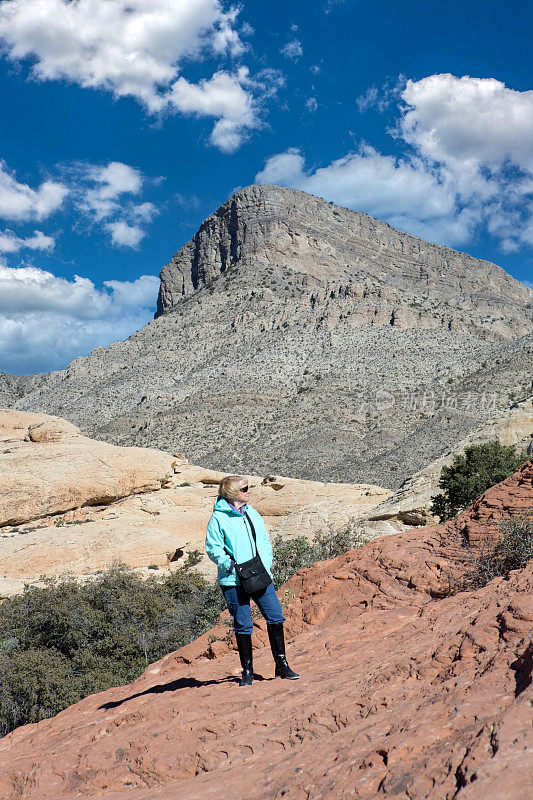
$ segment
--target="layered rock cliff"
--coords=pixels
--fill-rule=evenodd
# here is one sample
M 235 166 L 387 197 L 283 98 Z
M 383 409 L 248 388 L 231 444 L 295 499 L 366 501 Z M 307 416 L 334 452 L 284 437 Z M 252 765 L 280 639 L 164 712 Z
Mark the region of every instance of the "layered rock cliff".
M 419 325 L 480 332 L 489 339 L 520 337 L 533 329 L 533 293 L 496 265 L 401 232 L 374 218 L 335 205 L 297 190 L 273 186 L 250 186 L 236 193 L 200 226 L 199 230 L 162 271 L 157 316 L 177 306 L 181 300 L 233 271 L 238 272 L 239 282 L 244 288 L 262 282 L 275 290 L 286 289 L 284 282 L 306 292 L 311 309 L 322 305 L 329 299 L 335 300 L 341 314 L 343 310 L 353 316 L 352 322 L 383 322 L 403 329 Z

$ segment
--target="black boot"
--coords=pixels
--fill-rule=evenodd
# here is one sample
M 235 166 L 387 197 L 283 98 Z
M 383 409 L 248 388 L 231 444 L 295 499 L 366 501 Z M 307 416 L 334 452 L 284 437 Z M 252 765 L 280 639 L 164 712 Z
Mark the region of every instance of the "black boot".
M 252 646 L 252 639 L 251 634 L 236 633 L 236 638 L 242 670 L 242 677 L 240 682 L 240 686 L 250 686 L 253 682 L 253 669 Z
M 287 679 L 298 679 L 299 675 L 290 668 L 286 660 L 285 649 L 283 623 L 276 624 L 268 624 L 267 627 L 271 649 L 276 664 L 275 671 L 275 676 Z

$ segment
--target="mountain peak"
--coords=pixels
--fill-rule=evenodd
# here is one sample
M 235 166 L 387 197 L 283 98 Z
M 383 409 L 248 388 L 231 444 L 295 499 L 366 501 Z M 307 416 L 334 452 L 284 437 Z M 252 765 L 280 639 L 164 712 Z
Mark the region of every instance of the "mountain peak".
M 456 310 L 456 316 L 469 326 L 473 324 L 492 338 L 507 338 L 528 333 L 532 328 L 533 292 L 494 264 L 399 231 L 379 220 L 362 213 L 346 209 L 298 190 L 272 185 L 251 185 L 240 189 L 203 222 L 196 234 L 175 255 L 162 270 L 156 317 L 174 308 L 185 298 L 206 287 L 220 291 L 232 275 L 238 274 L 240 288 L 263 286 L 277 292 L 289 281 L 300 293 L 332 290 L 358 298 L 364 292 L 378 293 L 381 298 L 387 296 L 397 310 L 408 305 L 427 309 L 426 318 L 438 316 L 444 306 Z

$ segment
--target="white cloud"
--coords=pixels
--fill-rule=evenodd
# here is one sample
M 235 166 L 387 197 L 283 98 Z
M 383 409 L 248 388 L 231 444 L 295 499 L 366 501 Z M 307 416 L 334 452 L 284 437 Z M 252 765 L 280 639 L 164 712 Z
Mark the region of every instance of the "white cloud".
M 0 34 L 7 44 L 10 57 L 14 60 L 33 58 L 35 62 L 32 69 L 34 76 L 40 79 L 66 79 L 86 87 L 110 89 L 117 96 L 129 95 L 143 101 L 152 110 L 159 110 L 164 103 L 159 87 L 168 87 L 177 74 L 180 64 L 186 59 L 199 59 L 204 53 L 221 54 L 229 52 L 237 56 L 243 49 L 234 27 L 237 12 L 233 9 L 226 13 L 218 0 L 78 0 L 9 0 L 0 7 Z
M 467 204 L 477 203 L 484 205 L 480 215 L 491 233 L 501 238 L 502 248 L 506 251 L 517 249 L 523 244 L 531 244 L 530 233 L 533 227 L 533 217 L 526 201 L 533 187 L 533 91 L 514 91 L 495 79 L 483 79 L 466 76 L 459 78 L 449 74 L 433 75 L 416 82 L 408 81 L 401 95 L 404 105 L 398 127 L 399 135 L 429 164 L 438 165 L 453 183 L 459 200 Z
M 403 156 L 396 158 L 384 155 L 365 145 L 315 170 L 306 169 L 303 154 L 294 148 L 272 156 L 255 179 L 257 183 L 276 183 L 301 189 L 348 207 L 379 217 L 394 226 L 424 238 L 450 245 L 464 244 L 471 240 L 476 230 L 483 227 L 498 240 L 503 251 L 511 252 L 533 244 L 533 204 L 528 199 L 533 189 L 533 92 L 517 92 L 492 79 L 458 78 L 451 75 L 434 75 L 417 82 L 407 81 L 402 76 L 394 87 L 386 86 L 382 94 L 385 103 L 399 94 L 402 101 L 394 135 L 404 146 Z M 372 88 L 358 100 L 361 110 L 381 102 L 381 94 Z
M 35 230 L 33 235 L 25 238 L 17 236 L 13 231 L 8 231 L 0 232 L 0 253 L 14 253 L 18 252 L 22 249 L 39 250 L 50 250 L 54 248 L 55 243 L 54 238 L 46 235 L 42 231 Z
M 240 56 L 246 51 L 236 26 L 239 11 L 237 7 L 226 8 L 222 0 L 54 0 L 6 0 L 0 7 L 0 40 L 4 40 L 6 55 L 14 61 L 33 59 L 32 75 L 39 80 L 67 80 L 88 88 L 109 90 L 117 97 L 132 96 L 144 105 L 150 113 L 178 111 L 217 118 L 210 142 L 225 152 L 233 152 L 242 140 L 244 131 L 258 126 L 256 116 L 261 100 L 252 81 L 245 86 L 239 75 L 218 71 L 210 78 L 193 85 L 179 74 L 183 64 L 211 57 Z M 241 29 L 242 35 L 250 35 L 251 29 L 245 24 Z
M 216 117 L 217 121 L 211 135 L 211 142 L 224 152 L 234 152 L 238 147 L 247 131 L 257 126 L 258 122 L 251 93 L 244 87 L 250 83 L 247 68 L 242 67 L 233 75 L 223 72 L 216 72 L 210 80 L 203 80 L 194 85 L 181 77 L 173 85 L 170 100 L 173 106 L 183 113 L 191 113 L 200 116 Z
M 113 291 L 113 302 L 121 308 L 154 308 L 160 282 L 157 277 L 144 275 L 132 282 L 111 280 L 103 282 L 105 286 Z
M 269 158 L 263 170 L 255 176 L 256 183 L 286 185 L 323 197 L 340 205 L 362 211 L 395 224 L 417 235 L 421 235 L 431 227 L 448 228 L 454 212 L 454 193 L 448 185 L 439 182 L 438 177 L 427 171 L 423 164 L 382 155 L 369 146 L 363 146 L 359 151 L 350 153 L 325 167 L 314 170 L 306 170 L 304 157 L 298 149 L 292 149 Z M 454 234 L 455 241 L 464 241 L 469 231 L 465 219 L 450 232 Z
M 0 371 L 22 374 L 61 368 L 75 357 L 89 352 L 98 345 L 104 346 L 119 339 L 125 338 L 151 319 L 153 315 L 159 282 L 155 276 L 143 276 L 133 282 L 107 281 L 103 290 L 98 290 L 90 280 L 76 276 L 71 280 L 56 277 L 49 272 L 33 267 L 10 268 L 0 265 Z
M 143 182 L 143 176 L 139 171 L 121 162 L 111 162 L 106 166 L 83 165 L 80 171 L 82 181 L 94 184 L 88 191 L 82 183 L 83 198 L 80 206 L 86 211 L 94 215 L 95 219 L 101 220 L 114 214 L 120 207 L 117 201 L 122 194 L 140 194 Z
M 104 166 L 79 164 L 73 168 L 73 181 L 77 186 L 73 190 L 77 206 L 90 220 L 103 225 L 103 229 L 110 234 L 112 243 L 116 246 L 136 248 L 147 233 L 141 225 L 149 223 L 159 212 L 153 203 L 147 201 L 140 203 L 134 201 L 142 192 L 147 179 L 141 171 L 122 162 L 111 162 Z
M 45 181 L 35 190 L 26 184 L 18 182 L 14 176 L 9 170 L 5 162 L 0 162 L 0 218 L 16 221 L 25 221 L 33 219 L 42 220 L 60 208 L 68 192 L 67 187 L 60 183 L 49 180 Z
M 32 219 L 41 219 L 48 216 L 69 201 L 69 211 L 73 207 L 93 223 L 103 224 L 104 229 L 110 234 L 112 243 L 118 246 L 137 247 L 146 232 L 145 227 L 159 213 L 153 202 L 138 202 L 147 180 L 141 171 L 122 162 L 112 161 L 105 165 L 80 163 L 61 167 L 63 182 L 47 180 L 35 189 L 17 181 L 4 162 L 0 162 L 0 216 L 20 224 Z M 22 234 L 12 230 L 0 231 L 0 253 L 15 253 L 23 249 L 48 250 L 54 248 L 54 238 L 40 231 Z
M 136 248 L 146 233 L 137 226 L 129 224 L 122 220 L 117 221 L 106 224 L 105 228 L 110 232 L 113 244 L 120 246 Z
M 310 113 L 315 113 L 318 108 L 318 103 L 315 97 L 309 97 L 306 102 L 305 105 L 307 109 Z
M 498 169 L 507 161 L 529 171 L 533 171 L 533 91 L 520 92 L 507 88 L 502 82 L 495 79 L 482 79 L 466 76 L 458 78 L 450 74 L 433 75 L 416 82 L 409 80 L 401 96 L 407 106 L 399 124 L 403 139 L 416 146 L 423 156 L 458 169 L 484 164 Z
M 141 173 L 137 170 L 128 165 L 121 162 L 110 162 L 106 167 L 90 167 L 90 176 L 93 180 L 102 185 L 99 191 L 101 198 L 115 198 L 124 193 L 129 193 L 138 194 L 141 190 L 143 179 Z
M 131 210 L 132 216 L 139 221 L 150 222 L 159 212 L 155 205 L 149 202 L 145 202 L 138 205 L 133 206 Z
M 296 39 L 292 39 L 285 44 L 280 50 L 281 54 L 290 59 L 296 61 L 303 55 L 303 48 L 300 41 Z

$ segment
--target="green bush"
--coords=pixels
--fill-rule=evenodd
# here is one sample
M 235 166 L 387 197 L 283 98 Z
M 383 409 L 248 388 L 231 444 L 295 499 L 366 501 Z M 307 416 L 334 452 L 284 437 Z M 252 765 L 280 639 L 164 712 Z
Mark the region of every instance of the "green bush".
M 455 517 L 487 489 L 511 475 L 527 458 L 527 454 L 517 452 L 513 446 L 505 446 L 497 440 L 467 447 L 463 455 L 455 456 L 451 465 L 442 467 L 439 485 L 444 492 L 434 497 L 431 508 L 431 513 L 439 517 L 440 521 L 444 522 Z
M 310 567 L 316 562 L 335 557 L 366 543 L 366 539 L 361 529 L 351 522 L 344 530 L 333 532 L 327 532 L 317 535 L 311 544 L 302 534 L 294 538 L 285 540 L 279 535 L 274 539 L 273 546 L 274 557 L 273 574 L 275 584 L 279 587 L 300 569 Z
M 219 588 L 190 570 L 195 561 L 194 554 L 187 564 L 162 580 L 154 576 L 144 580 L 125 566 L 118 566 L 101 574 L 96 580 L 84 583 L 66 578 L 56 585 L 51 581 L 43 588 L 29 588 L 21 595 L 5 601 L 0 605 L 0 736 L 20 725 L 49 717 L 91 693 L 134 680 L 148 664 L 194 639 L 213 626 L 224 605 Z
M 293 539 L 284 540 L 279 534 L 274 540 L 273 544 L 274 558 L 272 571 L 274 582 L 278 587 L 285 583 L 294 573 L 303 568 L 310 566 L 318 560 L 314 546 L 301 534 Z

